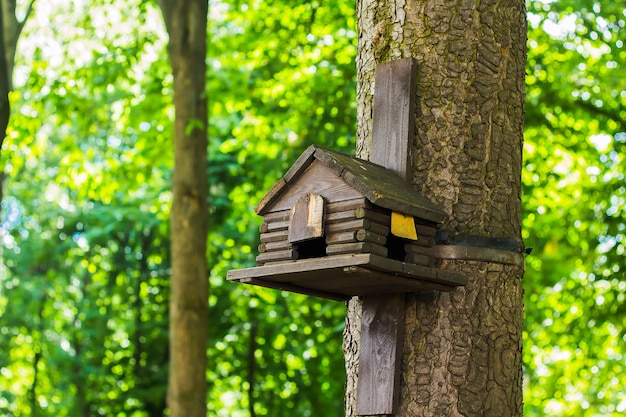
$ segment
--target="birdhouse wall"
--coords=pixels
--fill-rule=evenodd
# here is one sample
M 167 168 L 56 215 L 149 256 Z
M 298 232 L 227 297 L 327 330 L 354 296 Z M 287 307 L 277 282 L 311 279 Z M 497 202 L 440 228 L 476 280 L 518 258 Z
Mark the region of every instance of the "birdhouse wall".
M 280 196 L 265 209 L 266 212 L 271 213 L 277 212 L 285 210 L 288 212 L 298 200 L 304 195 L 308 193 L 313 193 L 322 196 L 327 203 L 337 202 L 355 199 L 364 197 L 363 195 L 346 183 L 329 168 L 315 159 L 297 178 L 291 179 Z
M 362 196 L 361 197 L 346 200 L 325 202 L 324 219 L 324 237 L 307 242 L 294 243 L 288 242 L 291 209 L 280 201 L 274 206 L 280 209 L 267 213 L 261 226 L 261 242 L 257 262 L 259 266 L 269 264 L 327 256 L 350 254 L 368 253 L 417 265 L 430 266 L 434 264 L 432 249 L 437 228 L 428 222 L 416 223 L 417 240 L 399 238 L 390 234 L 390 210 L 375 206 Z M 302 196 L 291 193 L 290 200 L 296 201 Z M 316 188 L 317 193 L 323 191 Z

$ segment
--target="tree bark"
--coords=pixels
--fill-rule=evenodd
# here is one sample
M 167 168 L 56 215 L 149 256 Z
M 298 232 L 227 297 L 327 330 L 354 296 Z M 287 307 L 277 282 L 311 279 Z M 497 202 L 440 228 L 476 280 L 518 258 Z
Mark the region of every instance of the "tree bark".
M 524 81 L 526 53 L 526 26 L 524 2 L 515 0 L 470 2 L 462 0 L 359 0 L 357 6 L 359 37 L 357 68 L 357 154 L 368 160 L 371 142 L 374 69 L 377 63 L 411 56 L 418 61 L 418 71 L 414 141 L 411 151 L 413 187 L 444 209 L 451 217 L 441 228 L 453 235 L 458 234 L 521 240 L 521 176 L 524 106 Z M 450 293 L 428 292 L 407 294 L 400 399 L 397 416 L 518 416 L 522 414 L 522 387 L 521 344 L 523 317 L 522 268 L 493 262 L 444 260 L 440 267 L 464 273 L 469 279 L 468 285 Z M 360 301 L 354 298 L 349 304 L 344 343 L 347 373 L 346 416 L 354 416 L 360 328 Z
M 206 37 L 208 4 L 207 0 L 187 0 L 183 1 L 159 0 L 170 39 L 168 51 L 174 77 L 174 104 L 176 112 L 174 138 L 173 203 L 170 215 L 172 264 L 170 311 L 170 367 L 168 393 L 168 403 L 171 417 L 206 417 L 206 359 L 208 316 L 208 268 L 206 258 L 206 242 L 208 230 L 207 179 L 207 106 L 205 90 L 206 64 Z

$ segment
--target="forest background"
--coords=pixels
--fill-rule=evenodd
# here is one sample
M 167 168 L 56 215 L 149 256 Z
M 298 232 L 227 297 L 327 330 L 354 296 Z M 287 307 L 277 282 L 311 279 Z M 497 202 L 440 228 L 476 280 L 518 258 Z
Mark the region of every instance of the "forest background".
M 156 4 L 146 0 L 47 1 L 35 3 L 18 44 L 11 97 L 12 115 L 0 167 L 5 176 L 0 228 L 0 414 L 8 416 L 164 416 L 168 358 L 169 207 L 171 202 L 172 142 L 172 79 L 166 51 L 167 36 Z M 211 296 L 207 379 L 209 415 L 236 417 L 342 415 L 345 373 L 341 347 L 346 306 L 340 303 L 225 282 L 226 270 L 253 265 L 260 221 L 252 207 L 310 143 L 353 153 L 356 121 L 355 84 L 356 27 L 353 1 L 320 2 L 223 0 L 210 3 L 208 45 L 210 229 L 209 254 Z M 523 185 L 523 239 L 535 249 L 527 259 L 525 286 L 524 364 L 526 416 L 617 416 L 626 413 L 626 184 L 624 180 L 626 136 L 626 12 L 621 1 L 539 0 L 527 2 L 529 27 Z M 25 16 L 29 2 L 18 1 L 17 18 Z

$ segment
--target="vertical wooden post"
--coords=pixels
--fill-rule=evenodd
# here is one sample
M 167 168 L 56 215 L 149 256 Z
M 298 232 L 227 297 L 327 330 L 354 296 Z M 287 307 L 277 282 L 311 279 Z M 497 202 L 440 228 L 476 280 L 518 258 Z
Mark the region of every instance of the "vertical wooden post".
M 394 294 L 386 296 L 371 296 L 362 298 L 362 324 L 359 361 L 356 413 L 363 416 L 382 415 L 394 415 L 398 403 L 401 368 L 401 355 L 404 338 L 404 326 L 405 294 Z M 410 174 L 410 145 L 414 135 L 414 112 L 416 88 L 416 62 L 409 58 L 381 64 L 376 68 L 371 152 L 370 161 L 392 170 L 406 180 Z
M 375 78 L 375 87 L 373 111 L 372 141 L 370 157 L 370 161 L 393 171 L 404 179 L 408 180 L 411 166 L 410 155 L 411 144 L 414 139 L 414 112 L 416 88 L 417 65 L 415 60 L 408 58 L 381 64 L 376 67 Z

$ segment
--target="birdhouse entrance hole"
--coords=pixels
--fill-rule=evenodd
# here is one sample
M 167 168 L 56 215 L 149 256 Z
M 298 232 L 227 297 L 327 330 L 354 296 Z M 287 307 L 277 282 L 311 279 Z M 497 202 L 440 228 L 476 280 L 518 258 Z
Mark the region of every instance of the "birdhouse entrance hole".
M 325 240 L 322 236 L 322 238 L 317 238 L 301 242 L 297 244 L 297 259 L 308 259 L 321 257 L 326 256 L 326 251 L 327 245 Z
M 388 251 L 388 258 L 404 262 L 407 254 L 405 250 L 405 245 L 407 242 L 407 240 L 390 234 L 387 238 L 387 241 L 385 245 Z

